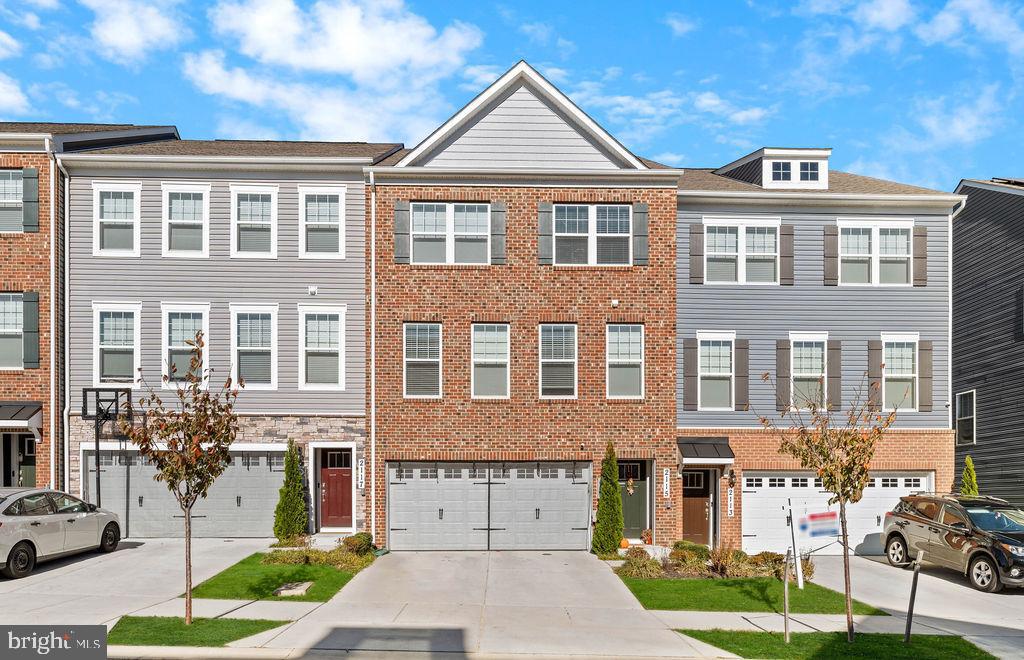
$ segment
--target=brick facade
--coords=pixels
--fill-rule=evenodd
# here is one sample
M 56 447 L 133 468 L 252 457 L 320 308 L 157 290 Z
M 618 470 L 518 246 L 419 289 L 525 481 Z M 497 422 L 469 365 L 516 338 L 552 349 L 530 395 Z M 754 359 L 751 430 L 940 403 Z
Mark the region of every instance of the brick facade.
M 36 401 L 42 403 L 42 417 L 41 442 L 36 445 L 36 486 L 46 486 L 50 481 L 51 415 L 60 415 L 61 411 L 51 409 L 51 335 L 50 331 L 52 304 L 50 296 L 51 286 L 51 240 L 52 236 L 50 200 L 51 196 L 50 157 L 42 153 L 0 153 L 0 168 L 34 168 L 38 169 L 39 195 L 39 233 L 0 233 L 0 292 L 37 291 L 39 298 L 39 368 L 0 372 L 0 401 Z
M 485 187 L 378 185 L 376 197 L 377 237 L 377 325 L 376 352 L 377 462 L 372 473 L 376 483 L 377 539 L 386 538 L 386 462 L 390 460 L 593 460 L 596 483 L 606 442 L 614 441 L 619 457 L 653 460 L 656 468 L 679 468 L 674 436 L 675 392 L 675 189 L 646 188 Z M 507 205 L 506 265 L 472 266 L 423 266 L 394 263 L 393 209 L 397 200 L 502 201 Z M 538 207 L 541 202 L 620 203 L 646 202 L 649 206 L 650 265 L 618 267 L 561 267 L 538 264 Z M 605 397 L 605 325 L 616 321 L 645 324 L 645 400 L 616 402 Z M 569 322 L 578 324 L 578 399 L 545 401 L 538 396 L 538 323 Z M 403 398 L 403 322 L 426 321 L 442 323 L 443 399 L 417 400 Z M 498 322 L 510 324 L 510 398 L 506 400 L 473 400 L 470 395 L 471 323 Z M 655 514 L 656 534 L 675 538 L 679 523 L 676 508 L 661 506 Z

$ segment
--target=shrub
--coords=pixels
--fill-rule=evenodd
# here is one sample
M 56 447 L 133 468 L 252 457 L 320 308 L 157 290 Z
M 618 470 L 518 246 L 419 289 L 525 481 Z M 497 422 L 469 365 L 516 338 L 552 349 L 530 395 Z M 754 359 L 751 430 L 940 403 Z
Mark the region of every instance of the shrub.
M 813 579 L 815 571 L 815 566 L 810 556 L 806 556 L 800 559 L 804 578 L 809 581 Z
M 623 519 L 621 491 L 618 482 L 618 465 L 613 443 L 609 441 L 606 448 L 605 458 L 602 460 L 597 517 L 592 540 L 592 551 L 596 554 L 615 552 L 620 545 L 624 523 Z
M 645 552 L 645 558 L 640 558 L 635 556 L 627 557 L 625 564 L 618 569 L 619 574 L 625 577 L 637 579 L 653 579 L 662 577 L 664 573 L 661 563 L 649 557 Z
M 734 574 L 739 563 L 736 559 L 735 551 L 731 548 L 722 546 L 711 550 L 708 559 L 710 569 L 713 574 L 719 577 L 724 578 Z
M 374 549 L 373 538 L 371 534 L 367 532 L 359 532 L 351 536 L 347 537 L 342 540 L 342 544 L 347 551 L 357 555 L 364 555 L 371 552 Z
M 627 560 L 631 558 L 640 559 L 645 559 L 650 558 L 649 554 L 643 547 L 639 546 L 631 546 L 626 550 L 625 556 Z
M 732 552 L 732 558 L 735 563 L 748 563 L 750 557 L 743 551 L 735 548 Z
M 673 546 L 673 550 L 687 551 L 702 559 L 706 559 L 710 556 L 710 551 L 708 547 L 704 545 L 691 542 L 689 541 L 682 540 L 674 542 Z
M 769 551 L 763 551 L 749 558 L 751 563 L 757 566 L 771 567 L 780 566 L 783 564 L 785 557 L 783 554 Z
M 976 472 L 972 458 L 969 455 L 965 457 L 964 466 L 961 477 L 960 494 L 970 496 L 975 496 L 979 494 L 979 488 L 977 480 Z
M 262 563 L 269 564 L 301 565 L 306 564 L 332 566 L 340 570 L 355 573 L 370 565 L 376 557 L 371 553 L 360 555 L 351 552 L 340 546 L 331 550 L 312 549 L 278 550 L 270 552 L 262 559 Z
M 289 440 L 285 458 L 284 481 L 279 493 L 279 501 L 275 509 L 274 534 L 279 541 L 290 540 L 305 534 L 307 530 L 307 510 L 304 491 L 299 451 L 293 440 Z

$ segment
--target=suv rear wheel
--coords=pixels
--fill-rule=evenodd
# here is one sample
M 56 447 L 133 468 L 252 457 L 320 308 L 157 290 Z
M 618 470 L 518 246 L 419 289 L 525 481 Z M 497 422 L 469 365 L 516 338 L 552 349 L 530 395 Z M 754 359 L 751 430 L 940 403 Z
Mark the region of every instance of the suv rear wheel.
M 909 554 L 905 540 L 900 535 L 893 535 L 889 540 L 886 547 L 886 554 L 888 562 L 893 566 L 903 568 L 910 564 Z
M 1002 587 L 995 562 L 991 558 L 986 555 L 979 555 L 972 560 L 969 566 L 968 572 L 968 576 L 973 587 L 981 591 L 992 593 L 1000 591 Z

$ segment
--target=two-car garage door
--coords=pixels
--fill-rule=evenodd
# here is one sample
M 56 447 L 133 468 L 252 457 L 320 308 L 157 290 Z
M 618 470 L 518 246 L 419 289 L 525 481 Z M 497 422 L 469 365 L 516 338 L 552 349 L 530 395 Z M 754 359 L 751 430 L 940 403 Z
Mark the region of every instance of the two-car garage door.
M 831 494 L 823 489 L 812 473 L 745 472 L 743 476 L 742 511 L 743 550 L 751 554 L 763 551 L 785 552 L 790 543 L 790 530 L 786 523 L 787 501 L 792 500 L 794 522 L 799 526 L 800 519 L 810 514 L 838 510 L 838 505 L 828 505 Z M 885 512 L 892 510 L 902 496 L 931 488 L 931 474 L 923 472 L 880 472 L 871 474 L 871 480 L 861 500 L 847 507 L 848 530 L 851 549 L 858 555 L 883 554 L 881 535 Z M 816 550 L 821 554 L 841 554 L 842 550 L 837 537 L 818 537 L 802 536 L 798 530 L 797 539 L 802 551 Z
M 586 550 L 589 546 L 591 499 L 591 465 L 583 462 L 467 463 L 404 462 L 388 464 L 388 491 L 389 549 L 401 550 Z

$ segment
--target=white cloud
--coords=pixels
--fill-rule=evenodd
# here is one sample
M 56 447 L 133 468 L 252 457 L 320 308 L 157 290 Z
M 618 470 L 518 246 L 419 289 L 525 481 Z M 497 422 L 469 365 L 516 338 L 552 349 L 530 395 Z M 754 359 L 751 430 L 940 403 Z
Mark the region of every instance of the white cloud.
M 59 0 L 24 0 L 28 4 L 32 5 L 41 9 L 55 9 L 59 7 Z
M 602 80 L 606 81 L 610 81 L 618 79 L 622 75 L 623 71 L 622 67 L 615 66 L 605 67 L 602 77 Z
M 577 47 L 575 43 L 563 37 L 558 37 L 556 40 L 556 48 L 563 60 L 567 58 L 577 51 Z
M 530 41 L 540 44 L 547 44 L 551 39 L 554 33 L 553 27 L 549 24 L 541 22 L 530 22 L 519 25 L 518 30 L 527 37 Z
M 968 146 L 991 136 L 1001 121 L 1002 105 L 998 97 L 999 85 L 994 83 L 986 86 L 977 93 L 966 93 L 953 99 L 943 97 L 918 100 L 913 115 L 924 132 L 923 140 L 915 140 L 915 147 L 927 150 L 957 146 Z
M 190 35 L 176 8 L 182 0 L 157 0 L 150 2 L 142 0 L 78 0 L 95 13 L 95 19 L 90 27 L 90 34 L 96 42 L 96 52 L 105 59 L 124 64 L 137 64 L 143 61 L 150 53 L 174 47 Z
M 569 72 L 563 68 L 555 66 L 542 64 L 538 66 L 538 69 L 547 79 L 556 84 L 561 84 L 565 82 L 569 79 Z
M 638 96 L 606 93 L 602 82 L 586 81 L 578 85 L 570 94 L 574 102 L 587 111 L 600 110 L 611 124 L 618 128 L 612 132 L 625 142 L 645 143 L 676 125 L 683 123 L 690 118 L 687 99 L 667 89 Z
M 6 32 L 0 30 L 0 60 L 16 56 L 20 54 L 22 48 L 20 43 Z
M 677 13 L 670 13 L 664 18 L 664 22 L 670 29 L 674 37 L 682 37 L 698 28 L 696 21 Z
M 652 160 L 665 164 L 676 166 L 682 163 L 686 158 L 684 154 L 672 152 L 663 152 L 653 156 Z
M 459 85 L 460 89 L 473 92 L 480 92 L 499 78 L 505 70 L 496 65 L 470 65 L 463 68 L 462 75 L 465 81 Z
M 0 74 L 0 113 L 23 114 L 27 113 L 30 109 L 29 99 L 22 90 L 19 82 L 1 71 Z
M 1003 46 L 1011 55 L 1024 55 L 1024 11 L 990 0 L 951 0 L 928 22 L 917 27 L 916 34 L 927 44 L 950 42 L 961 44 L 968 25 L 983 40 Z
M 853 10 L 852 15 L 857 22 L 869 29 L 879 29 L 891 32 L 900 29 L 914 20 L 916 12 L 908 0 L 870 0 L 860 4 Z
M 254 121 L 235 117 L 222 117 L 218 122 L 215 130 L 217 138 L 224 139 L 255 140 L 276 140 L 281 139 L 280 134 L 274 129 Z
M 29 86 L 28 93 L 31 99 L 42 104 L 48 101 L 55 101 L 61 105 L 76 112 L 87 116 L 91 119 L 99 121 L 111 121 L 117 116 L 117 110 L 124 104 L 138 104 L 138 99 L 130 94 L 119 91 L 99 91 L 84 98 L 75 90 L 64 82 L 53 82 L 51 83 L 36 83 Z
M 694 98 L 694 108 L 699 111 L 725 118 L 736 124 L 748 124 L 760 122 L 773 113 L 772 109 L 760 107 L 740 108 L 734 104 L 722 98 L 714 92 L 699 92 Z

